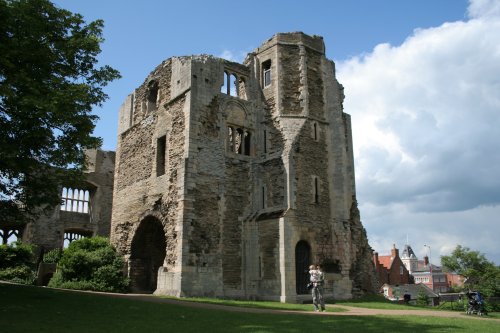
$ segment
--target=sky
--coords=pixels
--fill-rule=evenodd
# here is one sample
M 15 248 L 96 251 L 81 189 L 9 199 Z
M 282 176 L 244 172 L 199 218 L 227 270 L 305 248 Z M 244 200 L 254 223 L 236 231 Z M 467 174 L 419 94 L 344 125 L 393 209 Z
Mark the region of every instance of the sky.
M 357 196 L 362 221 L 372 248 L 381 255 L 387 255 L 394 244 L 401 250 L 408 241 L 419 258 L 429 254 L 432 263 L 439 264 L 441 255 L 448 255 L 459 244 L 481 252 L 491 261 L 500 264 L 500 155 L 500 0 L 421 0 L 417 1 L 383 0 L 236 1 L 84 0 L 55 0 L 57 6 L 83 15 L 88 22 L 98 19 L 104 19 L 102 52 L 99 57 L 100 65 L 110 65 L 121 72 L 122 77 L 104 89 L 110 98 L 94 111 L 100 118 L 94 134 L 103 138 L 103 150 L 115 150 L 119 106 L 160 62 L 172 56 L 209 54 L 240 62 L 251 51 L 278 32 L 302 31 L 307 34 L 323 36 L 326 47 L 326 56 L 335 61 L 338 79 L 345 89 L 344 111 L 352 116 Z

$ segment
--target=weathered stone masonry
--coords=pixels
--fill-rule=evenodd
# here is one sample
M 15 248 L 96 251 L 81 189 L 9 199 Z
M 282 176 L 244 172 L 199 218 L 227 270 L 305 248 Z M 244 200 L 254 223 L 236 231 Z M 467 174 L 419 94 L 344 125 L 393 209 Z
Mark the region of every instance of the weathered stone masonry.
M 363 291 L 372 291 L 375 286 L 371 253 L 357 208 L 355 190 L 350 118 L 343 110 L 343 87 L 336 81 L 334 63 L 325 58 L 323 38 L 299 33 L 276 34 L 248 56 L 243 65 L 210 56 L 173 57 L 160 64 L 126 100 L 120 111 L 119 134 L 117 149 L 111 239 L 126 259 L 133 289 L 177 296 L 204 296 L 266 299 L 297 303 L 310 298 L 305 287 L 307 276 L 304 271 L 310 263 L 323 263 L 327 273 L 326 295 L 338 298 L 349 298 Z

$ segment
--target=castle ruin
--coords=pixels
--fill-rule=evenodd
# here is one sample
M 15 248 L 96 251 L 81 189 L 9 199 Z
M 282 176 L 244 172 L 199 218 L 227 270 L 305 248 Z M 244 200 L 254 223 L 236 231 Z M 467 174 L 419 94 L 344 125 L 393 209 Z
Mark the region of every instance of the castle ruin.
M 125 101 L 120 110 L 112 212 L 111 241 L 125 257 L 133 291 L 179 296 L 198 296 L 276 300 L 284 302 L 300 302 L 310 298 L 306 285 L 308 264 L 321 263 L 326 272 L 325 296 L 346 299 L 376 288 L 371 251 L 359 214 L 356 199 L 350 116 L 343 112 L 344 87 L 336 80 L 334 63 L 326 58 L 323 38 L 297 33 L 278 33 L 247 56 L 243 64 L 205 55 L 170 58 L 161 63 Z

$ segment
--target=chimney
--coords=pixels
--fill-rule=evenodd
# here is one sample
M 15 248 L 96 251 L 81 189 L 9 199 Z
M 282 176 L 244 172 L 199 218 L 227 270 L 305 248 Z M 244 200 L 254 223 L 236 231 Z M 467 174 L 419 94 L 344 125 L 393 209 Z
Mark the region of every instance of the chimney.
M 395 244 L 393 244 L 393 248 L 391 250 L 391 254 L 392 258 L 400 257 L 399 256 L 399 251 L 395 246 Z
M 378 264 L 379 264 L 378 253 L 379 252 L 373 252 L 373 259 L 375 266 L 376 268 Z
M 424 258 L 424 265 L 427 266 L 429 265 L 429 259 L 427 255 L 425 255 Z

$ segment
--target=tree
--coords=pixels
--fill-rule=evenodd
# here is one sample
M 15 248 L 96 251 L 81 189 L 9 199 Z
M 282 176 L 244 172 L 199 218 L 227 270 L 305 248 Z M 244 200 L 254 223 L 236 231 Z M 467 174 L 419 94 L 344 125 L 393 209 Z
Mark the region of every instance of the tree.
M 445 270 L 454 272 L 464 277 L 467 285 L 472 289 L 477 289 L 487 296 L 496 296 L 500 295 L 500 266 L 495 265 L 493 262 L 488 261 L 484 255 L 477 251 L 473 251 L 469 248 L 458 245 L 454 250 L 450 256 L 441 256 L 441 262 Z
M 123 292 L 127 291 L 129 281 L 124 275 L 123 271 L 124 263 L 123 259 L 109 243 L 108 239 L 103 237 L 91 237 L 74 241 L 64 251 L 61 258 L 58 262 L 57 271 L 49 282 L 49 286 L 70 289 L 77 289 L 114 292 Z
M 47 0 L 0 0 L 0 215 L 4 224 L 31 218 L 40 207 L 51 208 L 60 203 L 59 189 L 62 179 L 80 179 L 85 162 L 84 149 L 99 147 L 101 140 L 91 135 L 98 117 L 92 114 L 92 107 L 103 103 L 108 97 L 102 90 L 109 82 L 120 77 L 119 72 L 109 66 L 97 67 L 97 57 L 101 50 L 103 21 L 99 20 L 86 24 L 82 16 L 57 7 Z

